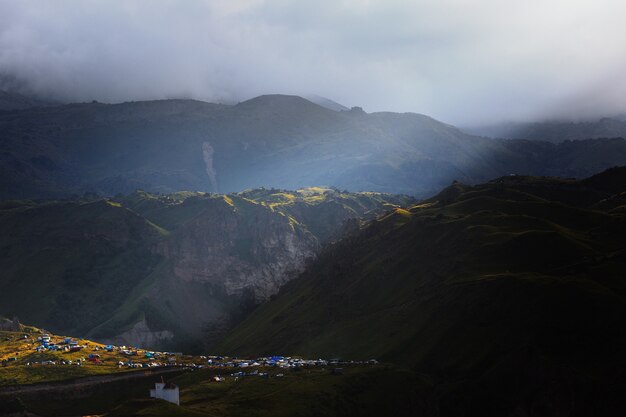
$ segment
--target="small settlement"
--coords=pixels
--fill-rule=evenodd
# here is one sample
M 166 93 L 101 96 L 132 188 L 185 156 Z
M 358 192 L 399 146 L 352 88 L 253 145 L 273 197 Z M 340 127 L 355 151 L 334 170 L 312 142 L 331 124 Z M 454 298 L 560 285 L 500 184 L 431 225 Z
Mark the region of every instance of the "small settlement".
M 145 368 L 169 366 L 181 366 L 198 369 L 207 367 L 230 368 L 244 368 L 267 367 L 290 368 L 296 369 L 304 367 L 333 366 L 344 364 L 377 364 L 376 360 L 364 361 L 352 361 L 346 362 L 339 359 L 305 359 L 297 357 L 274 356 L 260 357 L 252 359 L 223 356 L 210 356 L 202 355 L 198 356 L 184 355 L 179 352 L 164 352 L 141 349 L 136 347 L 107 345 L 85 340 L 59 336 L 51 336 L 48 332 L 36 337 L 26 333 L 15 336 L 17 332 L 13 332 L 12 337 L 5 337 L 6 340 L 12 340 L 19 343 L 19 348 L 7 356 L 0 355 L 0 363 L 4 366 L 9 366 L 11 362 L 28 366 L 41 365 L 71 365 L 82 366 L 86 363 L 97 365 L 114 365 L 118 368 Z M 73 354 L 80 353 L 79 358 L 74 355 L 67 355 L 68 359 L 63 359 L 65 355 L 32 355 L 32 353 L 47 353 Z M 39 358 L 48 358 L 45 360 L 36 360 Z M 244 372 L 240 370 L 237 374 Z M 51 358 L 61 358 L 56 360 Z
M 265 379 L 285 377 L 285 371 L 296 372 L 304 369 L 319 368 L 328 369 L 334 376 L 343 373 L 343 366 L 377 364 L 377 360 L 361 361 L 344 361 L 340 359 L 308 359 L 275 355 L 252 358 L 242 358 L 212 355 L 191 356 L 176 352 L 164 352 L 141 349 L 134 347 L 102 344 L 87 340 L 54 335 L 37 330 L 14 332 L 0 331 L 0 373 L 3 366 L 19 372 L 6 373 L 4 378 L 0 378 L 0 385 L 30 383 L 37 367 L 41 367 L 42 380 L 56 380 L 89 375 L 99 375 L 129 371 L 142 368 L 177 367 L 189 370 L 212 369 L 216 371 L 212 381 L 218 383 L 228 380 L 235 381 L 245 377 Z M 150 396 L 179 404 L 178 386 L 162 381 L 156 383 L 154 389 L 150 389 Z M 59 367 L 59 373 L 49 373 L 49 367 Z M 20 372 L 25 366 L 32 371 Z M 66 372 L 74 369 L 77 372 Z

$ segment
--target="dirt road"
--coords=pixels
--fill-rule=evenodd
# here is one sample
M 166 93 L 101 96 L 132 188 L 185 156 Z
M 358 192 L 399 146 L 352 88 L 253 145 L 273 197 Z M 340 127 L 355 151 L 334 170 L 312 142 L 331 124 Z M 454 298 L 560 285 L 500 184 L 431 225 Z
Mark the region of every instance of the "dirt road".
M 69 380 L 35 384 L 0 387 L 0 399 L 7 398 L 14 398 L 21 395 L 42 394 L 48 394 L 56 392 L 80 391 L 103 384 L 152 377 L 168 374 L 185 372 L 186 368 L 174 367 L 167 368 L 132 371 L 122 373 L 85 377 Z

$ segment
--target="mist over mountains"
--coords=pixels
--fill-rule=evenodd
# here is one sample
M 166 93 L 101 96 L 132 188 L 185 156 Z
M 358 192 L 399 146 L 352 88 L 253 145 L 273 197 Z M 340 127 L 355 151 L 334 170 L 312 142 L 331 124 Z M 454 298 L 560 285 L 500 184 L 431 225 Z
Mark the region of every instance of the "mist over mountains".
M 0 117 L 0 299 L 1 313 L 63 334 L 78 334 L 100 342 L 197 353 L 210 352 L 248 356 L 278 354 L 317 357 L 379 358 L 412 379 L 399 400 L 372 399 L 379 407 L 389 403 L 412 416 L 413 402 L 432 415 L 500 415 L 498 411 L 541 408 L 570 415 L 613 414 L 624 407 L 617 390 L 623 386 L 623 325 L 626 321 L 621 280 L 626 182 L 624 168 L 609 168 L 626 164 L 626 146 L 620 118 L 581 123 L 543 123 L 488 127 L 473 134 L 419 113 L 368 112 L 320 97 L 264 95 L 232 105 L 181 99 L 104 104 L 99 102 L 60 104 L 4 92 Z M 582 399 L 574 407 L 567 401 L 571 396 Z M 397 375 L 394 368 L 381 375 Z
M 622 1 L 366 0 L 250 0 L 0 1 L 0 414 L 15 417 L 101 416 L 408 417 L 624 417 L 626 410 L 626 89 L 624 48 L 626 4 Z
M 50 102 L 45 101 L 34 98 L 20 94 L 19 93 L 0 90 L 0 111 L 11 110 L 18 110 L 30 108 L 34 107 L 38 107 L 50 105 Z
M 622 75 L 625 61 L 622 45 L 615 40 L 626 38 L 622 17 L 626 8 L 620 1 L 571 2 L 563 0 L 528 2 L 477 0 L 470 2 L 442 1 L 399 1 L 325 0 L 292 2 L 281 0 L 201 1 L 183 5 L 170 0 L 157 1 L 141 0 L 120 4 L 98 0 L 87 3 L 73 0 L 59 4 L 36 0 L 31 2 L 5 1 L 0 4 L 0 71 L 18 79 L 22 94 L 32 93 L 68 102 L 96 100 L 110 102 L 188 97 L 200 100 L 238 102 L 251 97 L 278 92 L 303 96 L 312 93 L 330 97 L 347 106 L 361 106 L 367 111 L 408 111 L 426 114 L 453 124 L 487 124 L 503 120 L 536 120 L 553 117 L 599 117 L 626 111 L 623 99 L 626 86 Z
M 568 140 L 580 140 L 589 139 L 626 137 L 626 116 L 605 117 L 596 120 L 580 121 L 553 121 L 518 123 L 511 122 L 477 127 L 463 128 L 465 132 L 478 135 L 496 138 L 537 140 L 548 141 L 554 143 L 559 143 Z

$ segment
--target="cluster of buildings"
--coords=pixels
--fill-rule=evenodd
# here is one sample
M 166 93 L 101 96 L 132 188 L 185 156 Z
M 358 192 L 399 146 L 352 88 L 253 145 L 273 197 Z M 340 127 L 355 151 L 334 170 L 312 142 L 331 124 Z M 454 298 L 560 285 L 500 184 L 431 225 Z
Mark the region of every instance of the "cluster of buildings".
M 207 357 L 201 356 L 202 359 L 207 359 L 207 364 L 211 366 L 234 367 L 242 368 L 259 366 L 268 367 L 291 368 L 301 368 L 320 367 L 344 365 L 353 365 L 378 364 L 378 361 L 374 359 L 366 361 L 345 361 L 341 359 L 332 359 L 328 360 L 322 359 L 306 359 L 295 357 L 274 356 L 266 357 L 260 357 L 256 359 L 243 359 L 215 356 L 209 356 Z
M 71 338 L 65 338 L 62 342 L 56 343 L 52 342 L 51 338 L 48 334 L 44 334 L 36 339 L 41 344 L 34 349 L 37 351 L 68 351 L 73 352 L 81 350 L 86 346 L 83 345 L 79 345 L 78 341 L 76 341 Z
M 35 364 L 46 365 L 70 365 L 81 366 L 88 362 L 100 364 L 106 359 L 117 361 L 117 368 L 183 367 L 190 369 L 215 368 L 224 368 L 231 370 L 225 374 L 237 380 L 243 377 L 259 377 L 265 379 L 270 379 L 269 368 L 278 368 L 293 371 L 298 371 L 302 369 L 318 367 L 330 367 L 333 374 L 343 374 L 343 365 L 374 365 L 379 363 L 375 360 L 363 361 L 344 361 L 340 359 L 305 359 L 297 357 L 273 356 L 259 357 L 255 359 L 230 357 L 226 356 L 191 356 L 176 352 L 162 352 L 141 350 L 134 347 L 92 344 L 88 342 L 81 344 L 76 339 L 53 337 L 44 333 L 35 340 L 31 339 L 27 346 L 35 346 L 36 351 L 52 351 L 75 352 L 85 349 L 91 352 L 85 357 L 71 359 L 34 361 L 26 363 L 27 367 Z M 162 379 L 150 392 L 150 397 L 161 399 L 179 405 L 179 387 L 171 383 L 167 383 Z M 223 382 L 227 378 L 217 374 L 212 379 L 216 382 Z M 271 378 L 279 378 L 285 375 L 281 372 L 272 371 Z M 12 357 L 2 361 L 5 367 L 10 361 L 16 361 L 18 357 Z M 23 335 L 18 338 L 29 339 L 28 335 Z

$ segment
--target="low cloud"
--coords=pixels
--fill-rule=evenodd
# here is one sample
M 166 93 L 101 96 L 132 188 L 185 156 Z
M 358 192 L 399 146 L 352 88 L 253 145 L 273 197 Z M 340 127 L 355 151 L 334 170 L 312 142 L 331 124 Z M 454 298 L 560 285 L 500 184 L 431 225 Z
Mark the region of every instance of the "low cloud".
M 177 97 L 234 102 L 265 93 L 314 94 L 325 96 L 349 106 L 358 105 L 369 111 L 411 111 L 427 114 L 455 124 L 474 124 L 502 120 L 521 120 L 554 117 L 587 117 L 626 112 L 626 80 L 622 75 L 626 67 L 626 26 L 622 22 L 626 7 L 622 1 L 530 0 L 526 2 L 502 0 L 457 0 L 403 1 L 329 0 L 307 1 L 270 0 L 162 1 L 149 0 L 124 2 L 67 0 L 63 1 L 0 0 L 0 73 L 23 91 L 69 101 L 99 100 L 108 102 Z

